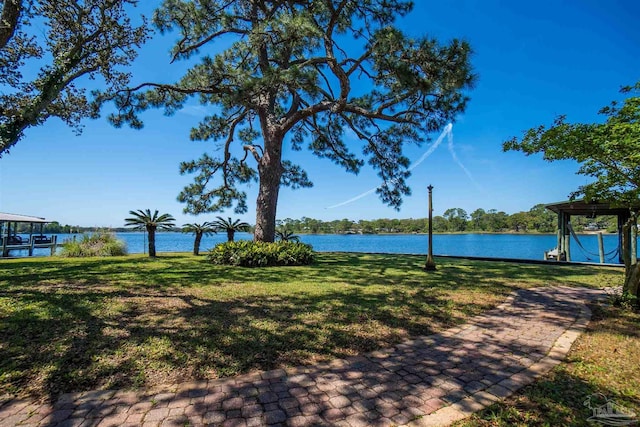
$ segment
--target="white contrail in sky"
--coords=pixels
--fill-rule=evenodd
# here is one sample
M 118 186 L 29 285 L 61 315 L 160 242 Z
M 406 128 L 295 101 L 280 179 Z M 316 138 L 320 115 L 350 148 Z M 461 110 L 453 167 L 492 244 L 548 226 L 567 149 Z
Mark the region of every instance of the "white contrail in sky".
M 481 191 L 485 191 L 483 187 L 478 183 L 467 168 L 463 164 L 459 159 L 456 154 L 454 150 L 453 140 L 453 136 L 452 132 L 448 132 L 448 148 L 453 159 L 463 171 L 474 185 Z
M 375 187 L 363 193 L 348 200 L 335 205 L 330 206 L 324 209 L 331 209 L 343 206 L 351 203 L 369 195 L 370 194 L 374 193 L 376 191 L 377 187 Z
M 452 139 L 452 124 L 448 123 L 442 132 L 434 143 L 429 148 L 420 158 L 417 162 L 413 163 L 408 169 L 410 171 L 414 169 L 424 161 L 437 149 L 440 144 L 444 139 L 444 137 L 448 135 L 450 140 Z
M 408 172 L 414 169 L 427 159 L 438 147 L 447 135 L 449 135 L 449 141 L 453 141 L 452 140 L 452 124 L 448 123 L 442 132 L 436 140 L 422 156 L 414 163 L 408 168 Z M 377 187 L 371 189 L 348 200 L 328 207 L 325 209 L 331 209 L 343 206 L 351 203 L 369 195 L 376 191 Z M 450 142 L 451 150 L 453 149 Z

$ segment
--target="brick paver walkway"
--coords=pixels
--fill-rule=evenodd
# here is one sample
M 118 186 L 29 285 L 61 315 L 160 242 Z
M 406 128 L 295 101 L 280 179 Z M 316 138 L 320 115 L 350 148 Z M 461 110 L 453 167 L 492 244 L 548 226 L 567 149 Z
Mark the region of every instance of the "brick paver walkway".
M 447 425 L 509 395 L 548 371 L 562 360 L 590 317 L 590 312 L 584 303 L 603 295 L 603 291 L 564 287 L 520 290 L 497 308 L 472 319 L 466 324 L 438 334 L 407 341 L 392 348 L 352 358 L 314 366 L 264 372 L 225 379 L 181 384 L 144 392 L 118 391 L 95 391 L 62 395 L 53 405 L 21 400 L 11 400 L 0 404 L 0 426 L 203 426 L 259 426 L 270 425 L 293 426 L 378 426 L 407 425 L 416 426 Z

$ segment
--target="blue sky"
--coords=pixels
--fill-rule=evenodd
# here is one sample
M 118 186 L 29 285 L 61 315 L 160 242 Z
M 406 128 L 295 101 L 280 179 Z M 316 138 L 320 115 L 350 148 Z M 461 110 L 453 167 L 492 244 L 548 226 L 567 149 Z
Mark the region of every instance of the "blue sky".
M 310 153 L 285 151 L 285 156 L 306 169 L 315 186 L 309 189 L 281 189 L 277 218 L 357 219 L 426 217 L 426 186 L 434 185 L 434 213 L 439 216 L 448 208 L 463 208 L 469 213 L 478 208 L 499 210 L 510 213 L 529 210 L 534 204 L 560 201 L 589 179 L 574 174 L 578 166 L 571 161 L 547 163 L 538 156 L 527 157 L 517 152 L 502 153 L 502 142 L 534 126 L 551 123 L 558 114 L 565 114 L 570 122 L 591 122 L 603 120 L 596 111 L 618 97 L 619 87 L 640 80 L 640 30 L 636 23 L 640 13 L 640 3 L 633 1 L 548 1 L 526 2 L 487 0 L 416 1 L 413 13 L 399 22 L 399 26 L 412 36 L 427 35 L 443 40 L 462 37 L 470 42 L 475 52 L 472 61 L 478 80 L 466 112 L 453 124 L 453 156 L 446 138 L 428 158 L 415 168 L 408 182 L 413 192 L 398 211 L 385 206 L 374 193 L 336 208 L 332 208 L 379 185 L 375 172 L 366 168 L 357 176 L 348 174 L 327 160 L 314 158 Z M 84 121 L 84 133 L 79 137 L 59 121 L 52 120 L 39 127 L 27 130 L 25 138 L 0 160 L 0 211 L 40 216 L 66 224 L 86 226 L 121 226 L 130 209 L 155 209 L 175 215 L 178 223 L 208 221 L 216 215 L 234 216 L 254 224 L 257 183 L 247 188 L 249 212 L 236 216 L 232 211 L 195 217 L 183 214 L 176 196 L 192 178 L 178 175 L 179 161 L 194 159 L 215 149 L 215 142 L 190 142 L 189 131 L 207 111 L 193 100 L 186 109 L 169 118 L 160 111 L 148 111 L 142 117 L 145 122 L 144 130 L 114 129 L 104 118 Z M 173 82 L 184 73 L 186 64 L 169 64 L 168 52 L 175 33 L 162 38 L 158 37 L 145 46 L 132 69 L 134 82 L 151 81 Z M 418 160 L 430 147 L 406 146 L 405 154 L 413 161 Z M 155 2 L 147 1 L 144 11 L 150 10 Z

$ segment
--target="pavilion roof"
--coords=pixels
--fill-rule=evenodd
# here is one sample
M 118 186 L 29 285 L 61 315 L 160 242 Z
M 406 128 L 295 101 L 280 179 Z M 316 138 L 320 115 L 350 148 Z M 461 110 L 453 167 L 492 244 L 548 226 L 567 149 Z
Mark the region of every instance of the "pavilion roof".
M 630 210 L 629 208 L 617 206 L 613 206 L 608 203 L 587 202 L 583 200 L 569 200 L 571 201 L 559 202 L 545 205 L 546 208 L 556 213 L 560 213 L 561 212 L 572 215 L 584 215 L 588 216 L 601 215 L 628 215 Z
M 44 218 L 17 214 L 4 213 L 0 212 L 0 222 L 11 222 L 34 223 L 51 223 Z

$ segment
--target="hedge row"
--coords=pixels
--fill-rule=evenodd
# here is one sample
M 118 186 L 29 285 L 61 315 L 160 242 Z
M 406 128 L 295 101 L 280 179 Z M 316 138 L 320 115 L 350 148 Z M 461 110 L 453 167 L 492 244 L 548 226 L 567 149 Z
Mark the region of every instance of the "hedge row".
M 310 265 L 314 260 L 314 254 L 312 246 L 300 242 L 280 241 L 271 243 L 265 242 L 257 242 L 242 240 L 241 241 L 227 242 L 219 244 L 210 250 L 206 258 L 214 264 L 250 267 L 283 266 Z

